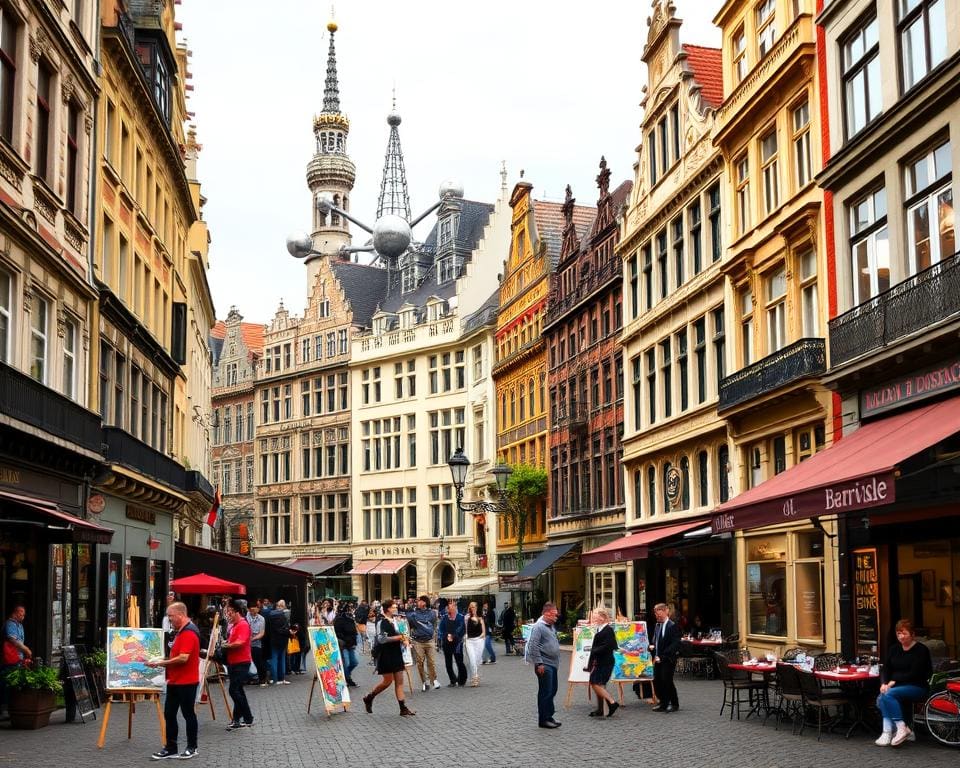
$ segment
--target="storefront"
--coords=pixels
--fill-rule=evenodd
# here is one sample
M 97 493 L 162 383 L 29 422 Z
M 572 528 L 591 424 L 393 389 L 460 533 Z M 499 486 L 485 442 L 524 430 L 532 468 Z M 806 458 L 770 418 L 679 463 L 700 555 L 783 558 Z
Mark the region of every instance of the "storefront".
M 960 601 L 954 602 L 960 571 L 960 398 L 954 397 L 888 415 L 861 410 L 861 426 L 816 455 L 720 506 L 711 523 L 715 533 L 733 533 L 736 539 L 741 634 L 749 644 L 764 647 L 799 645 L 816 650 L 839 651 L 850 658 L 860 653 L 883 652 L 890 641 L 893 624 L 903 616 L 913 619 L 925 641 L 939 641 L 931 649 L 936 656 L 956 657 Z

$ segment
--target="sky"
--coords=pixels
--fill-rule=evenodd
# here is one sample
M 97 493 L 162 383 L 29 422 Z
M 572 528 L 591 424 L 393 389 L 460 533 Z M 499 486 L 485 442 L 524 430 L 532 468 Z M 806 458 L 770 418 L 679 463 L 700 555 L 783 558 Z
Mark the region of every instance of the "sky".
M 611 188 L 633 177 L 646 72 L 641 59 L 651 7 L 649 0 L 538 1 L 504 0 L 464 3 L 448 0 L 339 0 L 334 9 L 341 110 L 351 120 L 347 150 L 357 169 L 350 212 L 371 227 L 374 221 L 389 130 L 386 123 L 394 88 L 413 216 L 435 203 L 441 183 L 451 178 L 463 185 L 465 198 L 493 203 L 501 192 L 501 164 L 505 162 L 510 190 L 521 176 L 534 185 L 534 199 L 561 201 L 568 183 L 579 204 L 595 205 L 598 193 L 595 178 L 603 155 L 611 171 Z M 313 0 L 184 0 L 175 8 L 181 37 L 191 52 L 189 106 L 201 145 L 198 173 L 206 203 L 202 212 L 211 233 L 209 277 L 218 319 L 235 305 L 247 322 L 270 322 L 281 300 L 290 312 L 302 315 L 307 293 L 305 265 L 285 251 L 287 235 L 310 230 L 311 202 L 304 171 L 315 150 L 311 118 L 322 109 L 331 5 Z M 721 0 L 675 0 L 683 42 L 720 46 L 720 33 L 711 23 Z M 416 228 L 415 237 L 426 238 L 432 216 Z M 365 233 L 353 227 L 355 245 L 366 241 Z

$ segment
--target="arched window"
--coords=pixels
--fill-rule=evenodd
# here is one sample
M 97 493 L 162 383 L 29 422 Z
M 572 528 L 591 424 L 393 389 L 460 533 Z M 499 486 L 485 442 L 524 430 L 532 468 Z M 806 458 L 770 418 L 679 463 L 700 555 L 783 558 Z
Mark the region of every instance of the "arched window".
M 510 395 L 510 416 L 509 423 L 512 425 L 516 423 L 516 393 L 515 389 L 511 388 Z
M 698 506 L 707 506 L 709 502 L 708 497 L 708 483 L 709 479 L 708 472 L 708 455 L 706 451 L 700 451 L 698 454 Z
M 533 378 L 530 378 L 528 384 L 528 398 L 531 418 L 537 412 L 535 402 L 535 383 Z M 540 408 L 542 412 L 544 405 L 544 400 L 541 393 Z
M 656 515 L 656 472 L 655 467 L 651 465 L 647 470 L 648 512 L 648 517 L 652 517 Z
M 500 396 L 501 425 L 506 425 L 507 405 L 506 395 L 505 393 Z
M 526 412 L 525 407 L 526 401 L 524 389 L 522 383 L 519 387 L 519 421 L 522 422 L 526 419 Z
M 634 515 L 635 519 L 640 519 L 642 514 L 641 501 L 643 491 L 642 484 L 642 474 L 640 470 L 635 470 L 633 474 L 634 482 Z
M 686 510 L 690 509 L 690 489 L 691 491 L 689 459 L 684 455 L 680 461 L 681 485 L 681 509 Z
M 719 493 L 719 499 L 720 503 L 726 502 L 729 497 L 729 449 L 726 443 L 718 448 L 717 455 L 718 471 Z

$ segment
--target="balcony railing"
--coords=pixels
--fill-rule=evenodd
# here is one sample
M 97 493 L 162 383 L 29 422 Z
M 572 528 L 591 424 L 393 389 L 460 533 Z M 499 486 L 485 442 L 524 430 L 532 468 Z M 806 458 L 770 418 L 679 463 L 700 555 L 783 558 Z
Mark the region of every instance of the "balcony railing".
M 108 461 L 121 464 L 150 477 L 181 492 L 186 490 L 186 472 L 180 464 L 119 428 L 104 426 L 103 431 L 103 441 L 106 445 L 106 457 Z
M 97 454 L 102 454 L 101 420 L 99 416 L 21 372 L 5 364 L 0 363 L 0 411 L 4 414 Z
M 199 493 L 206 499 L 212 502 L 214 497 L 214 488 L 208 479 L 199 470 L 187 470 L 185 473 L 185 489 L 187 493 Z
M 829 326 L 831 368 L 835 367 L 867 353 L 880 349 L 915 332 L 921 331 L 960 313 L 960 251 L 913 276 L 830 321 Z
M 554 422 L 554 427 L 566 427 L 570 429 L 577 429 L 585 427 L 587 422 L 587 411 L 585 407 L 577 403 L 558 405 Z
M 718 411 L 722 411 L 762 395 L 776 390 L 800 379 L 822 375 L 826 368 L 825 341 L 821 338 L 804 338 L 726 377 L 720 382 Z
M 598 288 L 622 274 L 622 264 L 619 259 L 611 258 L 596 271 L 592 271 L 570 292 L 561 297 L 553 296 L 549 299 L 545 317 L 545 324 L 548 324 L 562 315 L 582 300 L 589 296 Z

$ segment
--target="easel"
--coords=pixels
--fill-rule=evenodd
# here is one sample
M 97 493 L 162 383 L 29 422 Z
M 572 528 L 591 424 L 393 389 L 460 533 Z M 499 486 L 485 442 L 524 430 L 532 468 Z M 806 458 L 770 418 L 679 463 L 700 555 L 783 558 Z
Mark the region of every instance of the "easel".
M 97 745 L 98 749 L 102 749 L 105 743 L 106 733 L 113 703 L 128 704 L 127 733 L 128 740 L 132 739 L 132 723 L 137 701 L 154 701 L 160 726 L 161 746 L 166 745 L 166 737 L 165 722 L 160 701 L 160 692 L 156 690 L 132 690 L 128 689 L 113 691 L 106 690 L 107 698 Z M 128 627 L 139 628 L 139 610 L 136 596 L 131 596 L 128 608 Z
M 200 672 L 200 683 L 196 703 L 203 704 L 205 699 L 210 708 L 212 720 L 216 720 L 215 708 L 209 692 L 208 681 L 209 667 L 213 659 L 219 624 L 220 614 L 218 610 L 215 614 L 208 645 L 206 658 L 202 660 Z M 228 718 L 232 720 L 233 716 L 218 664 L 213 662 Z
M 307 713 L 311 712 L 312 701 L 314 694 L 314 689 L 318 682 L 317 674 L 313 674 L 308 700 Z M 325 711 L 327 719 L 331 718 L 333 712 L 340 711 L 336 708 L 330 709 L 325 707 Z M 345 712 L 349 711 L 349 702 L 341 702 L 342 711 Z

